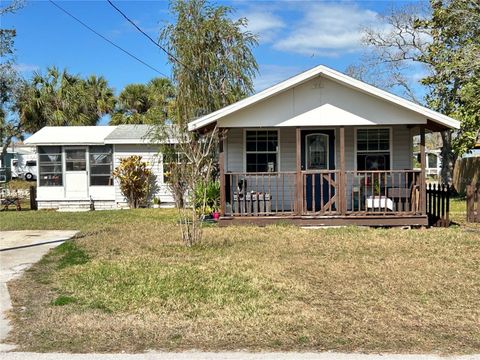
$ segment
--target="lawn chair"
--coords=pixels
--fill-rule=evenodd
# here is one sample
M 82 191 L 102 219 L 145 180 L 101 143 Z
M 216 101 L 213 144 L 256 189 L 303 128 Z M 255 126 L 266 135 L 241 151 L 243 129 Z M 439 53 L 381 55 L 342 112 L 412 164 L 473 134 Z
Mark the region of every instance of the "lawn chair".
M 21 211 L 21 207 L 20 200 L 18 193 L 18 190 L 16 190 L 14 195 L 9 194 L 8 195 L 6 191 L 1 191 L 0 194 L 0 205 L 4 207 L 0 210 L 1 211 L 7 211 L 9 206 L 15 206 L 17 211 Z

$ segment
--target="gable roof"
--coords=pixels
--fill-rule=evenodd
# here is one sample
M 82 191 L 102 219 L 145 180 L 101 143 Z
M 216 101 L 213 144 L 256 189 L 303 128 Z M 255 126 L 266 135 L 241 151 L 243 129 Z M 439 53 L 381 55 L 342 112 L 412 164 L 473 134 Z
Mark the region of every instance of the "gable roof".
M 457 120 L 417 104 L 358 80 L 339 72 L 322 65 L 320 65 L 290 78 L 258 93 L 202 117 L 190 122 L 187 127 L 191 131 L 197 130 L 212 124 L 226 116 L 253 105 L 299 85 L 320 75 L 359 91 L 399 106 L 410 110 L 425 117 L 425 118 L 445 127 L 457 129 L 461 126 Z

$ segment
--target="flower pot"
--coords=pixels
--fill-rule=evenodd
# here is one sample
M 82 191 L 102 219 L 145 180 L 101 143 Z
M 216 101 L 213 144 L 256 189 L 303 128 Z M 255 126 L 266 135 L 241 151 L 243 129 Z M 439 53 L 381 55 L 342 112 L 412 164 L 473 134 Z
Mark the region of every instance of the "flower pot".
M 213 217 L 214 220 L 218 220 L 220 216 L 220 213 L 218 212 L 214 212 L 212 213 Z

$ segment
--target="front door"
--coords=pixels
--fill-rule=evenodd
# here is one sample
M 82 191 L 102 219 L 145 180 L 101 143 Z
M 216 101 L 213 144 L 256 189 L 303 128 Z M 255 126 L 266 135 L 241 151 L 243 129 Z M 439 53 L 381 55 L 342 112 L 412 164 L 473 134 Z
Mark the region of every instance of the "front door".
M 67 198 L 84 199 L 88 199 L 88 182 L 87 159 L 87 151 L 86 147 L 65 147 L 65 192 Z
M 327 172 L 330 170 L 335 170 L 335 139 L 334 130 L 301 130 L 302 142 L 301 146 L 302 154 L 302 169 L 305 173 L 304 177 L 305 205 L 307 211 L 314 211 L 316 212 L 327 209 L 334 210 L 334 205 L 330 206 L 330 201 L 335 194 L 335 186 L 331 186 L 335 181 L 335 174 Z

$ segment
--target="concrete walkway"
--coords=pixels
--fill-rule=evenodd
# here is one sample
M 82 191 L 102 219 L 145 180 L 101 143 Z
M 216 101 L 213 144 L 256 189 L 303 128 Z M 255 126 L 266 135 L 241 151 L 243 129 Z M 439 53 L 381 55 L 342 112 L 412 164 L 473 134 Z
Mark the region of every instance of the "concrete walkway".
M 0 232 L 0 351 L 13 347 L 2 343 L 10 330 L 10 326 L 5 313 L 11 309 L 11 301 L 6 283 L 10 280 L 20 275 L 26 269 L 34 263 L 38 262 L 48 250 L 75 236 L 78 231 L 4 231 Z M 4 359 L 2 355 L 0 352 L 0 358 Z
M 143 360 L 447 360 L 480 360 L 480 355 L 473 355 L 449 357 L 443 357 L 436 355 L 410 355 L 378 354 L 369 355 L 363 354 L 353 354 L 333 353 L 329 352 L 323 353 L 264 353 L 230 352 L 217 353 L 197 352 L 165 353 L 129 354 L 63 354 L 53 353 L 49 354 L 27 353 L 0 353 L 1 360 L 28 360 L 32 359 L 41 360 Z

